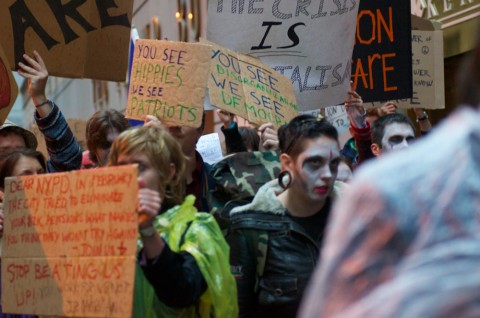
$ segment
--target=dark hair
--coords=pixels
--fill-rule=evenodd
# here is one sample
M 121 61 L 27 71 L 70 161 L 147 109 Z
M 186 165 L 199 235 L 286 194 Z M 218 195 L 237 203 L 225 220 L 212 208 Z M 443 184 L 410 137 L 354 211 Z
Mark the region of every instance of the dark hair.
M 456 103 L 474 107 L 478 107 L 480 103 L 480 48 L 478 47 L 471 52 L 469 52 L 461 64 L 457 72 L 456 77 L 458 85 L 456 85 Z
M 414 132 L 415 130 L 414 125 L 408 117 L 401 113 L 391 113 L 393 114 L 388 114 L 380 117 L 372 124 L 371 133 L 372 144 L 375 143 L 381 148 L 381 142 L 383 138 L 385 131 L 385 127 L 389 125 L 394 123 L 405 124 L 409 125 Z
M 325 119 L 319 119 L 311 115 L 299 115 L 293 119 L 287 124 L 280 127 L 278 131 L 279 145 L 281 153 L 285 153 L 295 158 L 303 149 L 303 140 L 316 138 L 321 136 L 325 136 L 338 142 L 338 133 L 335 127 Z
M 38 151 L 28 148 L 17 148 L 15 149 L 11 149 L 1 153 L 0 156 L 0 187 L 4 189 L 5 183 L 5 178 L 12 176 L 16 165 L 22 156 L 37 159 L 41 166 L 46 172 L 46 164 L 45 159 L 42 153 Z
M 98 164 L 98 159 L 95 154 L 97 148 L 108 149 L 111 147 L 111 143 L 107 139 L 108 134 L 111 129 L 115 129 L 120 133 L 130 128 L 130 124 L 123 114 L 116 110 L 100 110 L 93 114 L 91 118 L 87 121 L 86 130 L 87 147 L 90 153 L 89 154 L 90 158 L 94 163 Z
M 238 129 L 244 144 L 247 149 L 250 149 L 250 151 L 258 151 L 259 149 L 260 138 L 255 129 L 248 127 L 238 127 Z

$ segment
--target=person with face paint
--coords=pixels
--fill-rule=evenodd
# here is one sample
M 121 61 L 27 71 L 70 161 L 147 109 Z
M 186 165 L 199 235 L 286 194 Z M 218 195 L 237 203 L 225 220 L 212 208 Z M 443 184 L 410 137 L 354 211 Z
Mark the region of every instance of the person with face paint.
M 280 159 L 282 171 L 278 178 L 261 187 L 250 204 L 234 208 L 230 212 L 231 224 L 226 237 L 231 249 L 230 260 L 232 271 L 237 280 L 240 317 L 295 317 L 303 291 L 318 260 L 332 201 L 337 191 L 334 186 L 340 158 L 337 130 L 325 120 L 320 120 L 310 115 L 301 115 L 279 129 L 278 134 L 281 152 Z
M 400 113 L 393 113 L 381 117 L 374 122 L 372 126 L 372 139 L 371 150 L 374 155 L 378 157 L 382 154 L 406 148 L 414 141 L 415 137 L 414 129 L 413 125 L 408 117 Z

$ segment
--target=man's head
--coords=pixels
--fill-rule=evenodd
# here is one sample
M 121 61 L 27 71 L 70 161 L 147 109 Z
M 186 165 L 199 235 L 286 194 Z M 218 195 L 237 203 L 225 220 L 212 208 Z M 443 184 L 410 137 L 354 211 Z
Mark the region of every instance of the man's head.
M 123 114 L 115 110 L 102 110 L 97 112 L 87 121 L 86 132 L 87 146 L 90 158 L 94 163 L 100 166 L 106 166 L 111 146 L 115 138 L 122 132 L 129 128 L 130 124 Z
M 0 128 L 0 152 L 11 149 L 22 148 L 29 148 L 35 150 L 38 144 L 35 135 L 31 132 L 9 121 L 5 121 L 3 125 Z
M 381 117 L 374 122 L 372 126 L 372 143 L 371 147 L 372 153 L 376 156 L 395 150 L 406 148 L 415 138 L 414 127 L 412 123 L 408 117 L 400 113 L 393 113 Z
M 202 135 L 204 130 L 205 124 L 205 112 L 203 112 L 202 121 L 200 128 L 195 128 L 184 126 L 168 126 L 168 130 L 173 137 L 179 142 L 185 155 L 192 156 L 195 151 L 197 142 Z

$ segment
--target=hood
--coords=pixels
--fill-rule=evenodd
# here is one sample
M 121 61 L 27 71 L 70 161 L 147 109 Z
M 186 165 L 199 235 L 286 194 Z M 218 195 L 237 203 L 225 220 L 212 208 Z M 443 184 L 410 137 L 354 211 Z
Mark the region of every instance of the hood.
M 278 179 L 274 179 L 265 184 L 259 189 L 251 203 L 241 206 L 232 209 L 230 213 L 231 216 L 244 212 L 251 211 L 274 214 L 277 215 L 284 215 L 286 212 L 286 210 L 282 203 L 278 200 L 277 196 L 285 191 L 278 183 Z M 345 188 L 349 186 L 345 183 L 340 181 L 335 181 L 333 189 L 330 197 L 335 198 L 341 194 L 345 189 Z

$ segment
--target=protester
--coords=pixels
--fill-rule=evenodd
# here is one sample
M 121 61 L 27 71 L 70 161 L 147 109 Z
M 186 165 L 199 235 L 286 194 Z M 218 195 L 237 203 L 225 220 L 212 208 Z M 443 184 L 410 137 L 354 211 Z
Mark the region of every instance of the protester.
M 353 170 L 348 160 L 341 156 L 341 160 L 338 167 L 337 177 L 336 180 L 346 183 L 350 182 L 353 176 Z
M 49 156 L 47 164 L 47 171 L 52 172 L 68 171 L 79 169 L 81 165 L 82 155 L 80 146 L 74 136 L 61 112 L 56 104 L 52 101 L 46 98 L 45 89 L 48 78 L 48 72 L 44 63 L 38 52 L 34 51 L 33 58 L 26 54 L 22 55 L 27 64 L 20 62 L 18 73 L 29 81 L 29 91 L 36 110 L 34 116 L 36 122 L 40 130 L 44 135 Z M 5 147 L 6 138 L 0 138 L 0 149 L 9 148 L 28 147 L 32 149 L 36 149 L 36 140 L 33 141 L 31 133 L 18 127 L 11 130 L 12 126 L 7 123 L 7 127 L 0 127 L 0 131 L 6 131 L 11 132 L 7 138 L 15 138 L 22 137 L 17 144 Z M 20 142 L 22 138 L 24 143 Z
M 334 209 L 331 225 L 323 252 L 323 261 L 313 280 L 301 317 L 480 317 L 480 311 L 480 222 L 480 102 L 480 48 L 476 48 L 462 66 L 457 84 L 460 94 L 459 102 L 463 105 L 433 131 L 412 146 L 392 156 L 367 164 L 359 171 L 345 197 Z
M 5 186 L 5 178 L 8 177 L 32 175 L 41 174 L 45 173 L 47 168 L 44 156 L 38 151 L 28 148 L 18 148 L 6 150 L 0 153 L 0 241 L 3 236 L 3 223 L 4 219 L 3 206 L 3 193 Z M 2 306 L 0 302 L 0 317 L 9 318 L 28 318 L 34 316 L 26 315 L 16 315 L 3 313 Z M 0 263 L 0 286 L 1 284 L 1 261 Z M 1 298 L 1 289 L 0 291 L 0 300 Z M 0 257 L 1 255 L 1 247 L 0 249 Z
M 386 153 L 403 149 L 408 147 L 415 139 L 414 126 L 408 117 L 400 113 L 393 113 L 381 117 L 373 123 L 371 135 L 371 150 L 374 155 L 378 157 L 379 156 Z
M 90 158 L 96 165 L 101 167 L 106 165 L 108 162 L 108 158 L 111 146 L 116 137 L 122 132 L 129 128 L 130 124 L 123 114 L 116 110 L 100 110 L 93 114 L 87 122 L 86 129 L 86 134 L 87 146 Z
M 335 192 L 333 188 L 340 160 L 338 138 L 338 134 L 335 128 L 325 120 L 321 120 L 309 115 L 302 115 L 295 118 L 288 124 L 281 127 L 278 134 L 281 152 L 280 159 L 282 170 L 278 178 L 262 186 L 251 203 L 234 209 L 230 213 L 231 223 L 227 237 L 231 250 L 230 261 L 233 273 L 237 280 L 239 301 L 240 317 L 295 317 L 302 293 L 318 259 L 323 239 L 323 235 Z
M 113 144 L 108 165 L 138 164 L 139 193 L 138 198 L 139 230 L 143 247 L 139 255 L 139 260 L 143 273 L 137 271 L 133 317 L 148 317 L 152 315 L 162 317 L 234 317 L 238 314 L 235 283 L 228 266 L 228 247 L 216 222 L 210 214 L 197 212 L 194 206 L 194 196 L 187 196 L 184 201 L 187 162 L 181 147 L 169 133 L 154 126 L 145 126 L 130 129 L 119 135 Z M 160 214 L 164 205 L 176 207 Z

